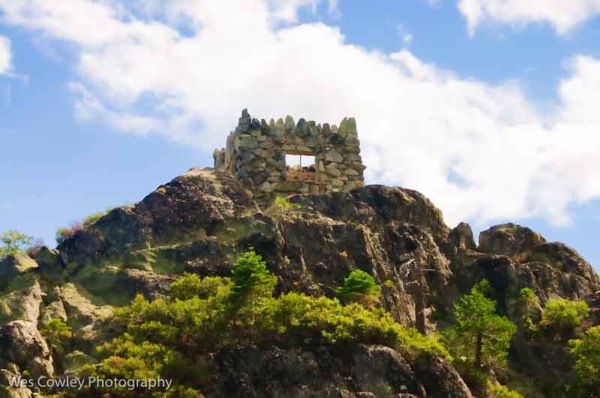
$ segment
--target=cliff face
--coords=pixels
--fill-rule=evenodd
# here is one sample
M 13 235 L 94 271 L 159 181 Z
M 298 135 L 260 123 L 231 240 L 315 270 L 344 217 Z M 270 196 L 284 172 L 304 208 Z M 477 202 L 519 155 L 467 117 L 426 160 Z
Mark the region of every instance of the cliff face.
M 251 246 L 267 261 L 270 272 L 278 277 L 277 292 L 298 291 L 313 295 L 331 296 L 351 270 L 362 269 L 372 275 L 382 288 L 381 304 L 401 323 L 429 333 L 440 325 L 456 299 L 485 277 L 497 292 L 500 312 L 516 321 L 515 304 L 521 288 L 531 287 L 543 303 L 550 298 L 585 299 L 597 305 L 596 291 L 600 291 L 600 279 L 589 264 L 567 245 L 549 242 L 529 229 L 511 224 L 496 226 L 482 233 L 476 246 L 470 226 L 462 224 L 451 230 L 444 222 L 441 212 L 419 192 L 382 186 L 369 186 L 346 193 L 295 195 L 288 198 L 290 204 L 261 210 L 234 178 L 227 173 L 203 169 L 194 169 L 162 186 L 135 205 L 114 209 L 90 226 L 64 241 L 56 250 L 41 249 L 33 260 L 8 258 L 0 269 L 8 270 L 4 282 L 9 288 L 2 297 L 2 364 L 4 375 L 21 371 L 27 365 L 10 350 L 21 339 L 27 339 L 42 372 L 54 371 L 36 328 L 36 321 L 59 316 L 72 325 L 77 346 L 88 353 L 111 330 L 107 324 L 112 306 L 124 305 L 138 292 L 150 298 L 162 295 L 175 275 L 188 271 L 202 275 L 228 275 L 236 255 Z M 352 352 L 337 352 L 325 347 L 250 349 L 220 352 L 215 359 L 216 378 L 214 396 L 378 396 L 467 397 L 472 395 L 451 365 L 432 358 L 430 363 L 409 363 L 395 351 L 378 346 L 357 346 Z

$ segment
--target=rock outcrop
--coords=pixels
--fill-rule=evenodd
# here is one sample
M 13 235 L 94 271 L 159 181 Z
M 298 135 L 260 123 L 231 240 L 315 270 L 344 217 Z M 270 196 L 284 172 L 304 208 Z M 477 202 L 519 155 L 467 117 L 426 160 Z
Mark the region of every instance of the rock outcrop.
M 297 349 L 289 349 L 273 348 L 268 350 L 258 349 L 229 350 L 220 352 L 216 359 L 216 381 L 214 391 L 207 391 L 207 397 L 279 397 L 283 398 L 308 397 L 346 397 L 350 398 L 385 397 L 472 398 L 471 393 L 455 370 L 443 360 L 424 358 L 416 372 L 398 352 L 386 347 L 357 345 L 349 347 L 320 346 Z
M 0 357 L 4 368 L 11 364 L 15 364 L 22 370 L 28 370 L 33 377 L 47 376 L 52 376 L 54 372 L 50 351 L 45 340 L 42 337 L 36 327 L 32 322 L 18 320 L 7 323 L 0 328 Z
M 25 254 L 18 253 L 14 255 L 10 255 L 0 261 L 0 291 L 4 290 L 7 287 L 17 278 L 32 269 L 38 267 L 37 263 Z
M 450 230 L 441 213 L 425 196 L 412 190 L 374 185 L 341 192 L 290 195 L 284 205 L 258 206 L 251 194 L 230 173 L 208 169 L 195 169 L 159 187 L 137 204 L 115 209 L 61 243 L 55 251 L 44 247 L 26 268 L 10 271 L 14 287 L 23 279 L 33 281 L 22 289 L 1 294 L 0 307 L 15 309 L 2 328 L 1 350 L 7 366 L 29 366 L 32 357 L 39 372 L 52 373 L 52 363 L 45 343 L 36 328 L 36 322 L 60 317 L 74 328 L 75 348 L 86 355 L 93 354 L 93 347 L 112 332 L 107 322 L 113 306 L 125 304 L 139 293 L 153 299 L 165 293 L 172 278 L 185 271 L 206 275 L 228 275 L 237 254 L 252 246 L 267 262 L 269 271 L 278 277 L 277 293 L 291 291 L 330 296 L 352 270 L 361 269 L 371 274 L 382 288 L 380 303 L 398 322 L 428 332 L 442 326 L 456 299 L 485 277 L 496 291 L 500 312 L 516 320 L 515 305 L 521 288 L 531 287 L 542 303 L 553 297 L 588 300 L 600 318 L 600 280 L 592 268 L 576 251 L 562 244 L 549 242 L 528 228 L 506 223 L 481 233 L 478 246 L 467 223 Z M 472 396 L 453 366 L 437 357 L 408 361 L 392 349 L 370 346 L 354 346 L 340 352 L 331 347 L 309 345 L 294 348 L 284 347 L 230 349 L 218 353 L 214 359 L 217 370 L 213 396 L 336 396 L 468 397 Z

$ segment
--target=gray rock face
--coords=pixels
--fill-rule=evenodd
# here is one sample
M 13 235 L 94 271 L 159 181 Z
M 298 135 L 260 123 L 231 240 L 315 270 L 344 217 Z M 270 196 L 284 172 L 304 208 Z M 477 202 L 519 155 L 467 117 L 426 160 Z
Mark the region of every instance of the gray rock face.
M 18 253 L 20 254 L 11 255 L 0 261 L 0 291 L 6 288 L 13 281 L 18 277 L 29 271 L 38 267 L 37 263 L 27 255 Z
M 460 250 L 476 250 L 477 248 L 474 239 L 472 230 L 469 224 L 462 222 L 450 232 L 449 240 L 451 245 L 455 247 Z
M 530 249 L 535 247 L 545 242 L 545 239 L 539 234 L 528 228 L 510 223 L 495 226 L 485 231 L 481 232 L 479 239 L 479 250 L 485 253 L 512 256 L 523 253 Z
M 320 346 L 303 349 L 288 349 L 274 348 L 267 350 L 255 349 L 229 350 L 220 352 L 216 358 L 216 385 L 213 391 L 206 393 L 208 397 L 349 397 L 423 397 L 444 398 L 448 397 L 471 398 L 471 394 L 454 369 L 443 361 L 430 361 L 434 366 L 422 371 L 426 376 L 426 384 L 422 381 L 404 358 L 397 352 L 386 347 L 361 345 L 345 347 L 328 347 Z
M 13 290 L 0 297 L 0 322 L 7 322 L 20 319 L 28 321 L 37 326 L 43 294 L 39 281 L 32 275 L 27 275 L 18 279 L 18 286 Z
M 428 388 L 427 393 L 427 398 L 444 398 L 448 397 L 457 398 L 473 398 L 469 389 L 454 367 L 445 360 L 441 358 L 434 358 L 427 356 L 423 356 L 417 360 L 413 367 L 416 375 L 419 381 Z
M 4 325 L 0 330 L 0 351 L 2 360 L 6 362 L 11 362 L 16 364 L 22 369 L 29 369 L 34 377 L 43 376 L 52 376 L 54 371 L 50 351 L 45 341 L 40 334 L 35 325 L 31 322 L 21 320 L 17 320 Z
M 7 398 L 32 398 L 33 394 L 29 388 L 21 387 L 17 388 L 13 388 L 9 387 L 11 383 L 20 376 L 17 369 L 14 369 L 14 366 L 8 366 L 13 369 L 0 369 L 0 397 Z

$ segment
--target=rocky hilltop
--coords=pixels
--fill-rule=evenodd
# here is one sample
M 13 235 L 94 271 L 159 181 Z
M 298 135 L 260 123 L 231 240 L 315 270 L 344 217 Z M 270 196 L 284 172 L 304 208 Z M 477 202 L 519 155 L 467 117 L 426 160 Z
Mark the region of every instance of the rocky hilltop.
M 455 302 L 479 281 L 486 278 L 495 292 L 499 313 L 518 323 L 517 303 L 521 289 L 532 288 L 541 307 L 552 298 L 588 301 L 596 317 L 600 312 L 600 278 L 578 253 L 564 244 L 549 242 L 533 230 L 514 224 L 497 225 L 481 233 L 477 244 L 469 225 L 462 223 L 452 229 L 445 224 L 442 214 L 423 194 L 407 189 L 374 185 L 343 192 L 288 196 L 289 206 L 261 208 L 231 174 L 210 169 L 194 169 L 159 187 L 137 204 L 116 208 L 62 242 L 56 249 L 42 248 L 29 255 L 8 256 L 0 265 L 0 322 L 0 384 L 22 373 L 51 376 L 62 373 L 94 359 L 94 348 L 113 334 L 111 315 L 115 307 L 127 305 L 139 292 L 149 299 L 163 296 L 176 276 L 186 272 L 206 276 L 228 276 L 237 255 L 251 247 L 267 261 L 269 271 L 277 277 L 276 294 L 293 291 L 310 295 L 331 297 L 352 270 L 365 270 L 382 287 L 380 303 L 399 323 L 429 334 L 447 325 Z M 470 397 L 474 395 L 452 364 L 439 357 L 408 358 L 385 346 L 358 344 L 342 348 L 309 341 L 293 346 L 282 345 L 229 348 L 216 352 L 212 360 L 214 375 L 206 396 L 273 397 Z M 552 344 L 521 339 L 514 337 L 509 358 L 511 372 L 497 376 L 499 381 L 515 380 L 527 387 L 527 397 L 562 396 L 558 384 L 566 375 L 566 358 L 551 352 Z M 73 353 L 59 366 L 53 362 L 48 343 L 39 332 L 40 324 L 52 318 L 62 318 L 73 330 Z M 12 389 L 5 387 L 0 395 L 24 397 L 33 396 L 29 388 Z

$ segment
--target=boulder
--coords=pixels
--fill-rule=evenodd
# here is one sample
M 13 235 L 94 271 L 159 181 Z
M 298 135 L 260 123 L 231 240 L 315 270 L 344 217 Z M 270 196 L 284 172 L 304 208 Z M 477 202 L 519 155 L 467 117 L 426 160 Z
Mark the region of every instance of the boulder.
M 450 245 L 451 245 L 459 250 L 473 250 L 477 249 L 474 239 L 472 230 L 469 224 L 461 222 L 450 232 L 449 237 L 449 241 Z
M 0 297 L 0 322 L 7 322 L 20 319 L 25 320 L 37 325 L 38 318 L 40 313 L 40 307 L 43 297 L 43 293 L 41 287 L 37 278 L 32 275 L 25 275 L 15 280 L 11 286 L 13 290 Z
M 473 398 L 471 392 L 455 368 L 444 359 L 423 355 L 415 363 L 413 367 L 416 375 L 420 383 L 424 385 L 426 389 L 428 398 L 445 398 L 449 397 L 456 398 Z
M 9 364 L 6 369 L 0 369 L 0 397 L 9 398 L 33 398 L 33 393 L 29 388 L 23 387 L 11 387 L 9 386 L 21 377 L 17 367 L 13 364 Z
M 509 223 L 495 226 L 487 230 L 480 233 L 479 240 L 479 250 L 484 253 L 511 256 L 517 256 L 530 250 L 537 246 L 546 242 L 546 241 L 540 234 L 535 232 L 528 228 L 516 224 Z
M 302 396 L 345 397 L 371 397 L 404 396 L 429 397 L 428 392 L 418 381 L 411 367 L 399 353 L 387 347 L 375 346 L 352 345 L 345 347 L 337 347 L 321 346 L 291 349 L 273 348 L 267 350 L 254 348 L 223 350 L 215 356 L 215 382 L 214 391 L 207 391 L 209 396 L 220 397 L 274 397 L 289 398 Z
M 7 287 L 18 277 L 38 267 L 37 263 L 27 255 L 22 253 L 18 253 L 13 255 L 10 255 L 0 261 L 0 291 L 4 290 Z
M 52 376 L 53 371 L 52 359 L 49 348 L 37 329 L 34 323 L 22 320 L 17 320 L 8 323 L 0 328 L 0 351 L 2 360 L 16 363 L 21 369 L 28 369 L 31 373 L 33 377 L 46 376 Z

